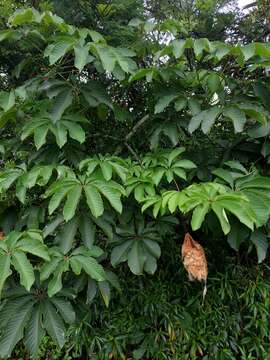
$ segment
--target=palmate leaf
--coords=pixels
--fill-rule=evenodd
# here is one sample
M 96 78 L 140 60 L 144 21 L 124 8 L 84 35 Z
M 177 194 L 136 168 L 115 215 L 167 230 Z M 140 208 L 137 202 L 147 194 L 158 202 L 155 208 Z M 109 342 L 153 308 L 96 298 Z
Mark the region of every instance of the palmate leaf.
M 85 119 L 81 118 L 77 120 L 76 115 L 72 114 L 62 116 L 62 110 L 64 111 L 65 104 L 62 104 L 58 114 L 60 117 L 55 124 L 49 118 L 50 114 L 47 114 L 48 118 L 37 119 L 35 118 L 24 126 L 21 135 L 21 139 L 24 140 L 30 136 L 34 134 L 34 140 L 36 148 L 39 149 L 46 143 L 47 134 L 51 132 L 54 136 L 57 144 L 61 149 L 66 143 L 68 134 L 73 139 L 82 144 L 85 140 L 85 133 L 82 127 L 78 123 L 79 121 L 84 123 Z M 59 95 L 62 95 L 62 91 Z
M 157 267 L 157 260 L 161 254 L 161 250 L 159 244 L 155 241 L 156 237 L 153 237 L 153 233 L 151 228 L 144 227 L 143 222 L 137 224 L 137 231 L 130 225 L 128 225 L 122 229 L 118 228 L 117 232 L 125 239 L 121 244 L 114 247 L 111 253 L 111 263 L 114 267 L 122 262 L 127 261 L 130 269 L 133 273 L 137 275 L 141 275 L 145 271 L 150 274 L 154 273 Z
M 42 242 L 42 238 L 40 232 L 37 230 L 29 230 L 22 233 L 15 231 L 10 232 L 1 242 L 0 251 L 0 261 L 2 268 L 0 279 L 1 291 L 5 281 L 10 274 L 10 266 L 11 264 L 20 275 L 20 283 L 29 291 L 35 279 L 34 274 L 33 268 L 31 264 L 26 255 L 26 253 L 31 253 L 41 258 L 48 260 L 50 260 L 47 248 Z
M 258 225 L 258 219 L 247 197 L 246 198 L 242 192 L 234 192 L 219 184 L 215 183 L 204 183 L 200 184 L 194 184 L 181 191 L 170 191 L 163 193 L 162 207 L 164 208 L 169 207 L 170 212 L 175 212 L 178 207 L 184 214 L 193 211 L 191 225 L 193 230 L 198 230 L 201 226 L 206 214 L 211 210 L 213 210 L 217 217 L 225 234 L 228 234 L 230 230 L 230 225 L 226 213 L 231 213 L 242 223 L 252 230 L 253 230 L 255 225 Z

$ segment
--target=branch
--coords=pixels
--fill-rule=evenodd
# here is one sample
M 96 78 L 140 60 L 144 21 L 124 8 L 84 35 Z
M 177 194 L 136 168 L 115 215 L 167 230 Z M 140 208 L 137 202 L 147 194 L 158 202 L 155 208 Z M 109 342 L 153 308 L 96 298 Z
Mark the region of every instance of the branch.
M 147 114 L 136 123 L 129 133 L 125 136 L 124 140 L 124 144 L 137 160 L 138 161 L 140 162 L 138 155 L 136 153 L 128 143 L 128 141 L 137 131 L 148 119 L 149 117 L 149 115 Z M 123 149 L 123 145 L 119 145 L 116 150 L 114 155 L 118 155 Z
M 125 138 L 125 142 L 126 142 L 136 133 L 137 129 L 143 125 L 145 121 L 147 121 L 149 117 L 149 115 L 145 115 L 142 119 L 137 122 L 132 129 L 126 136 Z

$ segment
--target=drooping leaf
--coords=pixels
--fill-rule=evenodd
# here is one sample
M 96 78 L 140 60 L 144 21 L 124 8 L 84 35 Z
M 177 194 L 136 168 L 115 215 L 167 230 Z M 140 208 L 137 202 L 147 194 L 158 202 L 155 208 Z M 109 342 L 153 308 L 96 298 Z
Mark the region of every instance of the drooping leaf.
M 23 306 L 18 308 L 17 310 L 10 319 L 5 329 L 5 332 L 1 334 L 0 343 L 0 358 L 10 357 L 12 351 L 17 343 L 22 339 L 24 327 L 26 324 L 32 311 L 33 303 L 30 299 Z
M 26 347 L 30 353 L 34 358 L 36 358 L 40 344 L 45 334 L 45 332 L 42 326 L 42 315 L 41 310 L 39 306 L 35 306 L 32 310 L 30 319 L 26 327 L 25 334 L 25 343 Z
M 51 112 L 51 116 L 53 123 L 55 123 L 59 120 L 60 120 L 62 116 L 65 111 L 72 103 L 73 98 L 71 89 L 67 89 L 63 91 L 56 96 L 53 107 Z
M 266 234 L 265 234 L 260 230 L 258 229 L 251 233 L 250 241 L 255 245 L 257 253 L 258 261 L 258 263 L 261 263 L 266 257 L 267 252 L 268 248 L 268 240 Z
M 10 264 L 11 264 L 10 260 L 10 256 L 4 254 L 0 254 L 0 270 L 1 268 L 0 275 L 0 295 L 1 295 L 4 284 L 7 278 L 11 275 Z
M 64 323 L 61 318 L 56 311 L 52 304 L 48 301 L 47 300 L 44 304 L 45 315 L 44 318 L 44 325 L 46 329 L 51 337 L 59 346 L 61 348 L 64 346 L 65 342 L 65 327 Z
M 33 268 L 30 262 L 24 253 L 20 251 L 17 251 L 12 253 L 12 263 L 15 268 L 18 272 L 20 276 L 20 283 L 29 291 L 35 280 Z

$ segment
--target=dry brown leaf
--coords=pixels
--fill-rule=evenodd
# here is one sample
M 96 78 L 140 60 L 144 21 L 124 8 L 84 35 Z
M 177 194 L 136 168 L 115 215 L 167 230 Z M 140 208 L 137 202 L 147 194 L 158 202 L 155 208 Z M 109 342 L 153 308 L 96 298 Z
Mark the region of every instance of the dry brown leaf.
M 5 237 L 5 233 L 2 231 L 0 231 L 0 242 L 2 239 L 3 241 Z
M 182 258 L 184 266 L 188 273 L 190 280 L 207 281 L 208 270 L 207 263 L 204 250 L 202 246 L 196 241 L 192 237 L 189 233 L 186 233 L 182 247 Z

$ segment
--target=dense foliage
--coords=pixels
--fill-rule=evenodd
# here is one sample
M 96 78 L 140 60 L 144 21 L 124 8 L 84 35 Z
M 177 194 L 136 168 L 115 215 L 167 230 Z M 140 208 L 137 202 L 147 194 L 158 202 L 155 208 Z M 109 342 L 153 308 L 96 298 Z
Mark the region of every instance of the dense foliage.
M 40 347 L 52 339 L 67 357 L 85 355 L 93 359 L 122 358 L 146 359 L 175 358 L 233 359 L 240 356 L 244 359 L 255 359 L 270 351 L 266 341 L 259 344 L 245 332 L 258 331 L 258 337 L 264 339 L 269 332 L 265 319 L 269 306 L 267 296 L 269 284 L 264 278 L 268 265 L 254 266 L 255 251 L 259 263 L 266 259 L 268 245 L 270 206 L 270 126 L 269 87 L 270 45 L 256 27 L 251 43 L 245 32 L 251 18 L 241 18 L 228 8 L 229 1 L 185 1 L 174 14 L 171 3 L 161 2 L 159 9 L 150 1 L 137 1 L 98 3 L 81 1 L 77 9 L 67 0 L 53 3 L 31 2 L 33 6 L 15 10 L 19 3 L 11 1 L 0 7 L 5 8 L 0 35 L 0 129 L 1 133 L 0 212 L 1 237 L 0 242 L 0 358 L 10 357 L 16 344 L 25 347 L 25 356 L 40 357 Z M 202 309 L 200 304 L 201 286 L 187 284 L 180 262 L 180 245 L 186 230 L 192 231 L 196 239 L 205 244 L 210 265 L 209 300 Z M 229 329 L 206 341 L 202 332 L 229 324 Z M 242 311 L 230 314 L 229 308 L 235 306 Z M 241 264 L 253 264 L 249 271 Z M 205 325 L 213 310 L 215 316 Z

